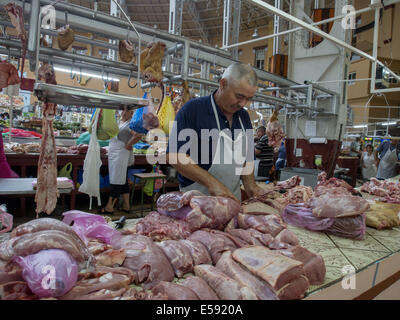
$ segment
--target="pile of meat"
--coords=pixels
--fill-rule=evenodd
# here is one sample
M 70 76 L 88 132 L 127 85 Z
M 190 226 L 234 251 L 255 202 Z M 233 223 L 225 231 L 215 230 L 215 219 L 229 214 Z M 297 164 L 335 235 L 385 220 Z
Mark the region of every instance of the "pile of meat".
M 302 180 L 300 176 L 295 175 L 290 178 L 286 180 L 277 182 L 275 189 L 279 190 L 280 189 L 289 189 L 294 187 L 299 186 Z
M 369 202 L 359 196 L 359 193 L 344 181 L 339 179 L 334 178 L 326 179 L 326 174 L 319 175 L 319 182 L 313 192 L 310 190 L 294 190 L 297 188 L 308 188 L 299 186 L 288 191 L 282 198 L 277 201 L 286 206 L 281 212 L 282 216 L 286 222 L 292 225 L 309 229 L 315 231 L 324 231 L 339 236 L 362 240 L 365 233 L 365 213 L 369 208 Z
M 34 153 L 40 153 L 40 143 L 27 143 L 23 144 L 15 143 L 6 143 L 4 147 L 6 153 L 19 153 L 23 154 Z M 67 147 L 56 146 L 56 154 L 86 154 L 88 149 L 88 145 L 84 144 L 78 144 L 80 145 Z M 102 155 L 107 155 L 107 149 L 102 147 L 100 151 Z
M 284 133 L 279 123 L 278 119 L 278 115 L 279 111 L 277 110 L 275 111 L 274 111 L 268 123 L 266 128 L 266 132 L 268 137 L 268 144 L 276 149 L 279 149 L 281 142 L 284 137 Z
M 398 182 L 391 182 L 383 180 L 379 180 L 375 178 L 371 178 L 370 181 L 364 183 L 361 187 L 361 191 L 377 196 L 377 200 L 383 202 L 400 204 L 400 186 Z

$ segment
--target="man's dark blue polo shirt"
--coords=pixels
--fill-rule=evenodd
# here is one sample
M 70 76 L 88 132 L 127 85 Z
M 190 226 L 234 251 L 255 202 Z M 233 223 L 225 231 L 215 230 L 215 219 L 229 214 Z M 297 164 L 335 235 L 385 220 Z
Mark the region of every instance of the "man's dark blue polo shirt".
M 218 129 L 211 101 L 210 96 L 205 96 L 188 101 L 179 111 L 176 116 L 174 126 L 169 136 L 169 142 L 167 152 L 175 152 L 171 146 L 171 141 L 177 142 L 177 151 L 179 152 L 181 147 L 187 143 L 190 140 L 188 136 L 185 141 L 177 141 L 178 133 L 185 129 L 193 129 L 197 135 L 198 150 L 197 154 L 198 158 L 196 162 L 200 167 L 208 171 L 211 166 L 214 152 L 212 140 L 208 138 L 209 148 L 209 157 L 207 163 L 202 163 L 201 158 L 201 129 Z M 218 106 L 216 106 L 221 130 L 227 129 L 231 130 L 232 137 L 235 137 L 234 130 L 242 129 L 239 119 L 239 116 L 243 124 L 244 130 L 252 129 L 252 124 L 249 115 L 246 110 L 242 108 L 233 115 L 232 123 L 232 127 L 229 129 L 229 122 Z M 185 187 L 193 183 L 193 181 L 186 178 L 179 174 L 178 175 L 178 180 L 181 187 Z M 189 155 L 190 155 L 190 152 L 185 152 Z

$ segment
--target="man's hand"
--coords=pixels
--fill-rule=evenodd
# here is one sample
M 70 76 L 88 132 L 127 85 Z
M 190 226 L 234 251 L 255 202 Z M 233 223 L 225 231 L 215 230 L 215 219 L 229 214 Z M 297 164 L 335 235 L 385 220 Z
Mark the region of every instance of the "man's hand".
M 219 196 L 229 198 L 238 202 L 240 202 L 231 192 L 226 186 L 219 182 L 211 185 L 208 189 L 209 194 L 212 196 Z
M 252 186 L 248 188 L 247 187 L 246 192 L 249 197 L 254 197 L 261 196 L 267 193 L 267 192 L 256 184 L 252 185 L 250 185 Z

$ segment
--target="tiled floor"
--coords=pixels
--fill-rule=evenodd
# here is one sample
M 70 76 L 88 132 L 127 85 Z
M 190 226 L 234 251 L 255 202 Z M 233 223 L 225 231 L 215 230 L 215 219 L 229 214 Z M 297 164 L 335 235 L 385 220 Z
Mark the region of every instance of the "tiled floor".
M 324 284 L 309 287 L 308 294 L 334 283 L 338 281 L 343 277 L 342 268 L 349 265 L 354 267 L 357 271 L 395 252 L 400 251 L 400 228 L 394 228 L 391 230 L 378 230 L 367 227 L 366 233 L 363 240 L 353 240 L 326 234 L 322 232 L 315 232 L 300 228 L 294 227 L 289 225 L 288 228 L 297 234 L 301 245 L 313 252 L 319 254 L 323 257 L 326 267 L 326 275 Z

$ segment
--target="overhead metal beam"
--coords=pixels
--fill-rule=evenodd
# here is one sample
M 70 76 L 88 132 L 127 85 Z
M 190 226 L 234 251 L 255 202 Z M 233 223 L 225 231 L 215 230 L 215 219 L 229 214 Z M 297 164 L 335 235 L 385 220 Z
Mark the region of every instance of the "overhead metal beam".
M 343 41 L 325 32 L 320 29 L 313 26 L 301 20 L 296 17 L 291 15 L 260 0 L 248 0 L 257 5 L 261 8 L 265 9 L 279 16 L 292 22 L 297 24 L 305 29 L 310 31 L 338 45 L 372 61 L 377 63 L 388 70 L 388 72 L 392 74 L 397 80 L 400 80 L 400 76 L 399 76 L 391 70 L 385 66 L 382 62 L 370 55 L 359 49 L 354 47 Z
M 209 43 L 210 42 L 210 38 L 208 33 L 207 28 L 202 21 L 199 13 L 193 0 L 187 0 L 186 2 L 185 0 L 187 10 L 189 14 L 192 18 L 194 23 L 198 25 L 199 30 L 201 38 L 205 43 Z
M 231 43 L 230 39 L 231 25 L 231 18 L 232 4 L 232 0 L 224 0 L 224 4 L 223 23 L 223 36 L 222 47 L 226 47 L 227 46 Z

